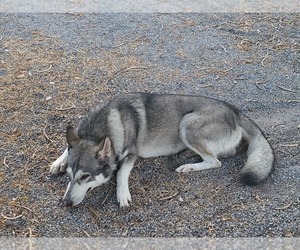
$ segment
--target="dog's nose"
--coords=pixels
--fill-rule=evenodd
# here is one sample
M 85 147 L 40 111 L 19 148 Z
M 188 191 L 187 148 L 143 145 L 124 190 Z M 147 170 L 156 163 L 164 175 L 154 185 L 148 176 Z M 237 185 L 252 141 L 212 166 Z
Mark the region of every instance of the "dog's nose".
M 73 204 L 72 200 L 68 199 L 64 200 L 63 201 L 63 205 L 67 207 L 69 207 L 73 205 Z

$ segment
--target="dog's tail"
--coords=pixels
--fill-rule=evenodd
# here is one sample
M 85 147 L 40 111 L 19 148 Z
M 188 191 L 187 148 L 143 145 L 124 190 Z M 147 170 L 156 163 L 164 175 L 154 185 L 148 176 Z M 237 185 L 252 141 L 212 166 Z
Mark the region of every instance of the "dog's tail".
M 249 144 L 247 152 L 248 159 L 245 165 L 241 171 L 241 178 L 243 183 L 249 185 L 253 185 L 257 184 L 267 178 L 273 169 L 274 157 L 273 151 L 269 143 L 265 137 L 263 133 L 259 128 L 250 118 L 244 117 L 240 117 L 240 124 L 243 130 L 243 136 L 245 137 Z

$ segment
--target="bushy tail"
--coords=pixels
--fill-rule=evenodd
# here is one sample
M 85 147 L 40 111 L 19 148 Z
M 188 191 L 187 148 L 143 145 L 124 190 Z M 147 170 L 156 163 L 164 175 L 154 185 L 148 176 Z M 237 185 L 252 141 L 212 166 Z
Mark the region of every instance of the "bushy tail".
M 274 156 L 273 151 L 269 143 L 263 134 L 263 133 L 255 123 L 251 119 L 244 117 L 240 117 L 240 125 L 243 130 L 243 136 L 245 137 L 249 144 L 247 152 L 248 159 L 245 165 L 241 171 L 241 176 L 243 183 L 249 185 L 253 185 L 257 184 L 267 178 L 271 172 L 273 168 Z

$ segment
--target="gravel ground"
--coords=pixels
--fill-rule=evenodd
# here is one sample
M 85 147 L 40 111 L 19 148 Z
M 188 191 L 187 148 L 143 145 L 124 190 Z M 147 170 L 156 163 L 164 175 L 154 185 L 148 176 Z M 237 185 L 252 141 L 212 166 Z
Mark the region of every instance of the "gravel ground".
M 300 13 L 288 14 L 116 14 L 105 14 L 0 14 L 0 116 L 1 149 L 0 154 L 0 201 L 1 205 L 0 236 L 61 237 L 85 237 L 89 236 L 108 237 L 259 237 L 300 237 L 299 155 L 300 133 L 299 84 L 300 80 L 299 45 Z M 66 175 L 50 176 L 48 172 L 50 163 L 62 153 L 66 145 L 64 135 L 67 123 L 76 123 L 87 108 L 100 101 L 109 100 L 113 95 L 133 91 L 206 95 L 225 100 L 237 106 L 260 125 L 274 149 L 277 159 L 275 172 L 264 184 L 254 187 L 243 186 L 239 181 L 239 171 L 245 160 L 245 145 L 240 146 L 238 156 L 222 160 L 223 166 L 219 169 L 181 175 L 170 170 L 184 161 L 180 156 L 163 157 L 138 161 L 130 178 L 130 187 L 133 201 L 130 208 L 120 209 L 116 201 L 115 180 L 92 191 L 80 206 L 73 208 L 63 208 L 59 202 L 65 190 L 68 180 Z

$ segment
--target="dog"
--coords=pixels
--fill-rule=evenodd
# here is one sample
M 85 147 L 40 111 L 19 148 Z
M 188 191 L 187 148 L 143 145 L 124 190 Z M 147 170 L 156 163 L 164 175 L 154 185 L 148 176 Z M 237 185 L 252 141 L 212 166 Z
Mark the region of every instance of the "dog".
M 146 158 L 170 155 L 189 149 L 201 157 L 203 161 L 198 163 L 185 164 L 176 168 L 177 172 L 184 173 L 222 167 L 218 157 L 234 155 L 240 142 L 244 138 L 248 141 L 247 160 L 241 171 L 241 179 L 243 183 L 250 185 L 258 184 L 267 178 L 273 169 L 274 156 L 272 148 L 261 130 L 252 120 L 241 113 L 237 108 L 226 102 L 211 98 L 199 96 L 140 93 L 132 93 L 113 97 L 109 102 L 101 103 L 97 106 L 89 110 L 79 123 L 77 130 L 68 125 L 66 133 L 67 148 L 63 153 L 50 167 L 50 174 L 56 174 L 66 171 L 71 178 L 63 198 L 63 205 L 68 206 L 76 206 L 82 202 L 87 192 L 96 187 L 108 182 L 117 170 L 117 197 L 120 207 L 128 207 L 131 201 L 131 196 L 128 185 L 129 176 L 135 162 L 138 157 Z

